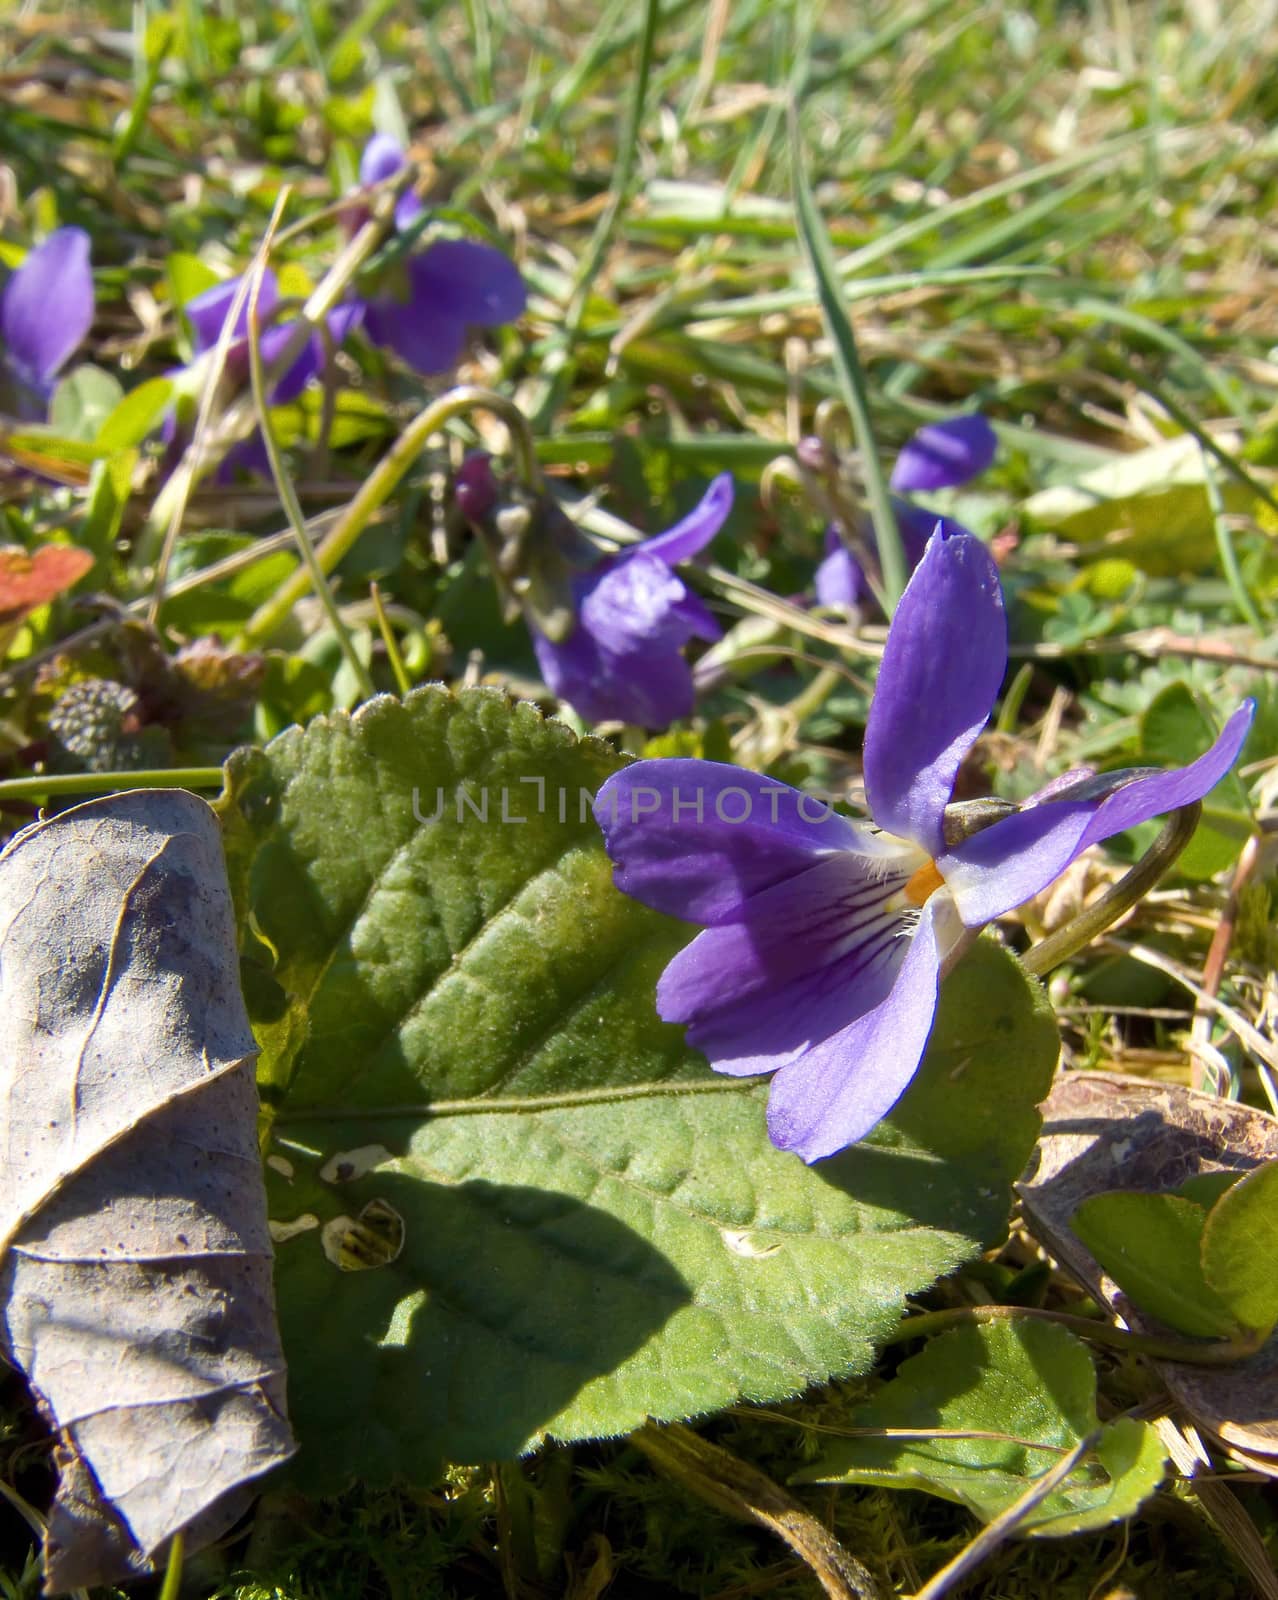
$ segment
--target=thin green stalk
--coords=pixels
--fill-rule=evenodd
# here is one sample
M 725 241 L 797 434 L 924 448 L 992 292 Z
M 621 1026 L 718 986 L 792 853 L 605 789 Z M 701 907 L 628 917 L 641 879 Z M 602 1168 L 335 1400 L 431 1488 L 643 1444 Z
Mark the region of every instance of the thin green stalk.
M 549 429 L 572 369 L 572 350 L 585 314 L 593 284 L 605 260 L 620 215 L 627 201 L 636 161 L 661 9 L 661 0 L 644 0 L 639 55 L 632 91 L 620 135 L 617 162 L 607 204 L 580 264 L 558 336 L 543 360 L 544 386 L 532 409 L 532 424 L 536 433 Z
M 178 1600 L 181 1588 L 185 1549 L 185 1538 L 184 1531 L 180 1530 L 172 1536 L 164 1578 L 157 1600 Z
M 1000 1304 L 948 1308 L 907 1317 L 882 1342 L 891 1345 L 931 1336 L 955 1326 L 1024 1319 L 1054 1322 L 1087 1340 L 1118 1350 L 1186 1364 L 1212 1367 L 1232 1365 L 1256 1355 L 1269 1336 L 1249 1334 L 1236 1340 L 1199 1341 L 1139 1334 L 1090 1318 L 1041 1308 Z
M 1262 619 L 1243 579 L 1227 518 L 1228 514 L 1219 487 L 1210 455 L 1200 447 L 1204 476 L 1204 485 L 1212 517 L 1215 537 L 1220 563 L 1236 607 L 1242 619 L 1259 633 L 1263 628 Z
M 276 227 L 290 196 L 291 189 L 286 185 L 281 190 L 252 275 L 248 309 L 249 349 L 251 390 L 257 408 L 259 424 L 276 488 L 316 594 L 364 699 L 373 699 L 376 689 L 342 618 L 306 528 L 304 516 L 285 464 L 272 419 L 261 351 L 261 329 L 259 319 L 259 299 Z
M 493 44 L 489 13 L 489 0 L 463 0 L 464 7 L 471 36 L 474 77 L 478 101 L 481 106 L 491 106 L 494 100 L 493 67 Z
M 138 789 L 160 788 L 221 789 L 224 777 L 223 767 L 158 769 L 30 776 L 0 781 L 0 801 L 86 794 L 94 795 L 105 792 L 123 792 Z
M 914 1595 L 913 1600 L 942 1600 L 1007 1539 L 1033 1510 L 1067 1479 L 1094 1449 L 1101 1439 L 1102 1429 L 1098 1427 L 1081 1438 L 1073 1449 L 1041 1476 L 974 1537 L 957 1556 L 947 1563 Z
M 163 549 L 156 572 L 149 616 L 154 623 L 164 598 L 168 567 L 197 473 L 215 465 L 235 442 L 249 434 L 256 413 L 252 393 L 240 395 L 226 408 L 215 431 L 209 428 L 217 384 L 225 363 L 225 352 L 248 285 L 243 282 L 228 313 L 211 361 L 194 438 L 180 464 L 158 494 L 139 543 L 140 561 L 145 561 L 158 536 L 163 535 Z M 358 271 L 394 228 L 394 209 L 400 195 L 416 178 L 411 165 L 379 188 L 371 217 L 352 238 L 309 298 L 272 363 L 267 377 L 273 382 L 291 368 L 319 324 L 339 301 Z
M 144 73 L 125 121 L 113 141 L 111 155 L 117 172 L 122 168 L 135 148 L 144 128 L 155 91 L 165 62 L 176 38 L 176 28 L 171 18 L 156 18 L 157 40 L 146 61 Z M 143 12 L 141 18 L 141 49 L 146 52 L 147 24 Z
M 1196 801 L 1173 812 L 1151 846 L 1140 859 L 1120 880 L 1064 927 L 1035 944 L 1021 959 L 1022 966 L 1031 974 L 1042 976 L 1087 946 L 1149 892 L 1171 866 L 1193 836 L 1201 816 L 1202 804 Z
M 429 439 L 453 419 L 477 409 L 489 410 L 505 422 L 511 433 L 512 450 L 521 479 L 534 486 L 541 481 L 534 440 L 526 419 L 510 399 L 482 387 L 465 385 L 457 387 L 428 405 L 405 429 L 339 517 L 332 530 L 316 551 L 319 572 L 328 576 L 354 546 L 376 512 L 392 494 L 421 453 Z M 268 640 L 283 625 L 295 603 L 313 586 L 311 572 L 304 568 L 293 574 L 247 622 L 237 644 L 241 648 Z
M 407 695 L 411 687 L 411 681 L 386 611 L 379 585 L 374 580 L 370 585 L 370 592 L 378 627 L 401 697 Z
M 823 320 L 831 346 L 842 399 L 850 417 L 860 456 L 881 567 L 884 607 L 889 619 L 905 587 L 909 571 L 886 479 L 875 445 L 866 386 L 852 327 L 843 304 L 840 281 L 828 235 L 806 176 L 797 108 L 792 101 L 789 114 L 792 185 L 798 230 L 803 252 L 814 279 Z

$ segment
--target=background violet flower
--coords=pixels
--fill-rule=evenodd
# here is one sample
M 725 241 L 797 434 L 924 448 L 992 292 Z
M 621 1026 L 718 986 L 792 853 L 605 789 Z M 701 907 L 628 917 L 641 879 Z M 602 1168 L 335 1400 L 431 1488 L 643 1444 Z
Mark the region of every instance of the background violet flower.
M 724 472 L 714 480 L 697 506 L 670 530 L 608 557 L 573 583 L 577 623 L 563 643 L 555 643 L 530 624 L 533 645 L 547 686 L 588 721 L 615 719 L 657 729 L 692 713 L 694 694 L 691 671 L 681 652 L 691 638 L 713 641 L 721 637 L 721 629 L 702 601 L 685 587 L 672 568 L 700 552 L 714 538 L 728 516 L 733 500 L 732 476 Z
M 892 501 L 908 570 L 915 569 L 934 530 L 939 526 L 946 535 L 968 531 L 958 524 L 900 497 L 907 494 L 961 486 L 990 467 L 997 450 L 997 436 L 985 417 L 973 412 L 922 427 L 903 446 L 891 474 Z M 816 572 L 815 591 L 819 604 L 831 606 L 863 605 L 872 593 L 860 563 L 832 525 L 825 534 L 825 555 Z M 873 538 L 873 530 L 867 526 L 868 537 Z
M 1250 727 L 1254 706 L 1244 702 L 1207 753 L 1185 768 L 1135 779 L 1085 800 L 1044 798 L 952 846 L 945 837 L 944 817 L 958 769 L 989 715 L 1007 666 L 1006 627 L 997 570 L 980 540 L 963 533 L 932 537 L 892 620 L 865 738 L 864 775 L 872 823 L 848 820 L 793 789 L 732 765 L 678 759 L 641 761 L 610 777 L 595 806 L 620 889 L 658 910 L 705 926 L 665 970 L 656 993 L 662 1018 L 688 1024 L 688 1038 L 720 1073 L 773 1073 L 767 1118 L 773 1143 L 814 1162 L 860 1139 L 891 1109 L 914 1075 L 931 1031 L 940 979 L 979 928 L 1042 890 L 1090 844 L 1205 795 L 1234 764 Z
M 60 227 L 30 252 L 8 279 L 0 295 L 0 360 L 16 391 L 11 407 L 24 417 L 44 416 L 57 375 L 90 331 L 95 305 L 88 234 L 79 227 Z
M 526 289 L 518 269 L 501 251 L 469 239 L 440 239 L 389 268 L 377 293 L 347 302 L 353 319 L 360 321 L 370 340 L 392 350 L 416 371 L 426 376 L 453 368 L 462 355 L 469 326 L 496 327 L 516 321 L 526 307 Z M 373 135 L 364 150 L 359 171 L 362 185 L 388 180 L 406 164 L 406 153 L 390 135 Z M 416 222 L 424 210 L 419 199 L 409 192 L 396 203 L 396 226 L 403 231 Z

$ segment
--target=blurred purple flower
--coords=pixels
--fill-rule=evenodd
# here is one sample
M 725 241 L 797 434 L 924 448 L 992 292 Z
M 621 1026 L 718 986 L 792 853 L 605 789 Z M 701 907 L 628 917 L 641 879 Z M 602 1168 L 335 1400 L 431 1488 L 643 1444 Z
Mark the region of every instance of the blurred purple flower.
M 406 151 L 392 135 L 376 134 L 370 138 L 362 152 L 359 171 L 360 187 L 371 187 L 390 179 L 403 168 L 406 162 Z M 424 210 L 420 197 L 410 190 L 401 195 L 396 205 L 395 218 L 397 229 L 404 230 L 411 226 Z
M 595 806 L 620 889 L 654 908 L 706 928 L 667 966 L 656 991 L 662 1018 L 688 1024 L 688 1038 L 719 1072 L 738 1075 L 774 1072 L 767 1115 L 772 1143 L 815 1162 L 862 1138 L 888 1113 L 914 1076 L 932 1027 L 940 980 L 979 928 L 1041 891 L 1089 846 L 1151 817 L 1201 798 L 1233 766 L 1250 727 L 1255 704 L 1243 703 L 1210 750 L 1186 768 L 1091 787 L 1087 797 L 1043 799 L 954 844 L 946 839 L 945 812 L 960 764 L 986 721 L 1006 669 L 1006 629 L 997 569 L 980 540 L 963 533 L 931 538 L 892 620 L 865 739 L 864 776 L 872 823 L 851 821 L 794 789 L 733 766 L 679 759 L 639 761 L 607 780 Z
M 991 465 L 997 450 L 997 436 L 986 418 L 978 413 L 970 413 L 921 427 L 907 442 L 899 454 L 890 478 L 890 487 L 900 494 L 925 493 L 962 485 L 983 472 Z
M 936 514 L 903 499 L 902 495 L 961 486 L 990 467 L 997 450 L 997 436 L 985 417 L 974 412 L 922 427 L 904 445 L 891 473 L 892 501 L 908 570 L 912 571 L 921 559 L 928 540 L 939 525 L 946 536 L 968 531 L 951 519 L 939 518 Z M 814 587 L 819 604 L 831 606 L 863 605 L 871 593 L 861 565 L 832 525 L 826 532 L 824 558 L 817 570 Z
M 90 236 L 79 227 L 64 227 L 54 231 L 30 253 L 8 279 L 0 296 L 0 361 L 17 390 L 13 408 L 26 417 L 44 416 L 58 374 L 88 333 L 93 320 L 95 303 L 90 261 Z
M 726 472 L 715 478 L 697 506 L 671 529 L 604 559 L 590 572 L 574 580 L 577 624 L 564 642 L 557 644 L 530 625 L 533 646 L 547 685 L 557 697 L 568 702 L 586 721 L 616 720 L 659 729 L 692 713 L 694 698 L 692 673 L 681 652 L 690 639 L 717 640 L 723 631 L 702 601 L 684 585 L 672 568 L 699 553 L 715 537 L 730 512 L 733 499 L 732 477 Z
M 241 275 L 214 285 L 182 306 L 192 330 L 195 359 L 206 357 L 216 348 L 244 279 Z M 264 273 L 258 297 L 258 318 L 261 329 L 260 346 L 263 363 L 267 370 L 283 351 L 296 325 L 296 319 L 270 321 L 280 302 L 278 279 L 269 267 Z M 326 358 L 325 340 L 314 332 L 284 374 L 276 382 L 270 391 L 271 404 L 286 404 L 297 398 L 309 381 L 321 372 Z M 229 449 L 215 472 L 216 481 L 227 484 L 241 471 L 269 477 L 270 463 L 259 431 Z M 249 382 L 250 358 L 248 315 L 251 294 L 244 295 L 230 332 L 224 371 L 237 387 Z M 326 319 L 332 345 L 339 346 L 355 320 L 348 307 L 336 307 Z M 162 435 L 171 456 L 177 447 L 179 430 L 176 415 L 171 409 L 164 419 Z
M 498 327 L 517 320 L 526 307 L 526 290 L 518 269 L 502 252 L 469 239 L 441 239 L 387 268 L 377 293 L 348 301 L 352 314 L 373 342 L 393 350 L 406 364 L 425 376 L 454 368 L 463 353 L 468 327 Z M 405 165 L 406 153 L 390 135 L 375 135 L 366 145 L 359 167 L 363 185 L 385 181 Z M 409 192 L 396 204 L 396 227 L 405 231 L 422 215 L 422 204 Z
M 215 349 L 244 277 L 238 276 L 215 285 L 185 304 L 183 310 L 191 325 L 196 357 L 203 356 Z M 279 302 L 279 287 L 275 273 L 268 268 L 264 273 L 258 300 L 258 321 L 262 329 L 260 342 L 263 365 L 268 368 L 284 349 L 296 324 L 296 319 L 271 321 Z M 285 373 L 278 380 L 271 391 L 271 403 L 286 404 L 298 396 L 311 378 L 322 369 L 325 349 L 323 338 L 314 333 Z M 247 382 L 249 373 L 249 338 L 248 319 L 250 295 L 245 295 L 231 331 L 226 358 L 226 370 L 238 382 Z M 338 307 L 327 319 L 332 344 L 339 345 L 349 330 L 352 319 L 346 308 Z

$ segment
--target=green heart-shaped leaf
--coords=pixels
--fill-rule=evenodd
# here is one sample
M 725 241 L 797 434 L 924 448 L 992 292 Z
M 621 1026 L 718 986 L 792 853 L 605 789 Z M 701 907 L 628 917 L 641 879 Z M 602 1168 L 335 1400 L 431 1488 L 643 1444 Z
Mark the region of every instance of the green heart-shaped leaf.
M 741 1399 L 776 1400 L 830 1375 L 864 1372 L 911 1295 L 1004 1236 L 1012 1181 L 1030 1154 L 1058 1044 L 1044 996 L 997 943 L 981 941 L 946 984 L 931 1048 L 910 1091 L 868 1142 L 811 1169 L 767 1142 L 764 1087 L 716 1075 L 654 1011 L 656 978 L 695 930 L 648 910 L 616 891 L 587 798 L 621 762 L 612 750 L 493 692 L 427 690 L 326 718 L 231 759 L 223 813 L 231 871 L 247 922 L 246 985 L 262 1050 L 261 1089 L 275 1120 L 269 1159 L 281 1312 L 304 1475 L 313 1487 L 344 1473 L 428 1475 L 439 1463 L 511 1456 L 548 1434 L 567 1439 L 621 1433 L 645 1419 L 691 1416 Z

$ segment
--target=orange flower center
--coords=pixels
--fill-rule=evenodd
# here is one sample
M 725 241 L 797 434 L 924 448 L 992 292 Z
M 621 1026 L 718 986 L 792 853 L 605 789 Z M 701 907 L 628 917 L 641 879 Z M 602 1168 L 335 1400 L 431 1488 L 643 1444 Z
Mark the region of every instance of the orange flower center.
M 930 860 L 913 874 L 906 884 L 903 891 L 905 899 L 912 905 L 922 907 L 930 896 L 944 884 L 944 879 L 934 860 Z

